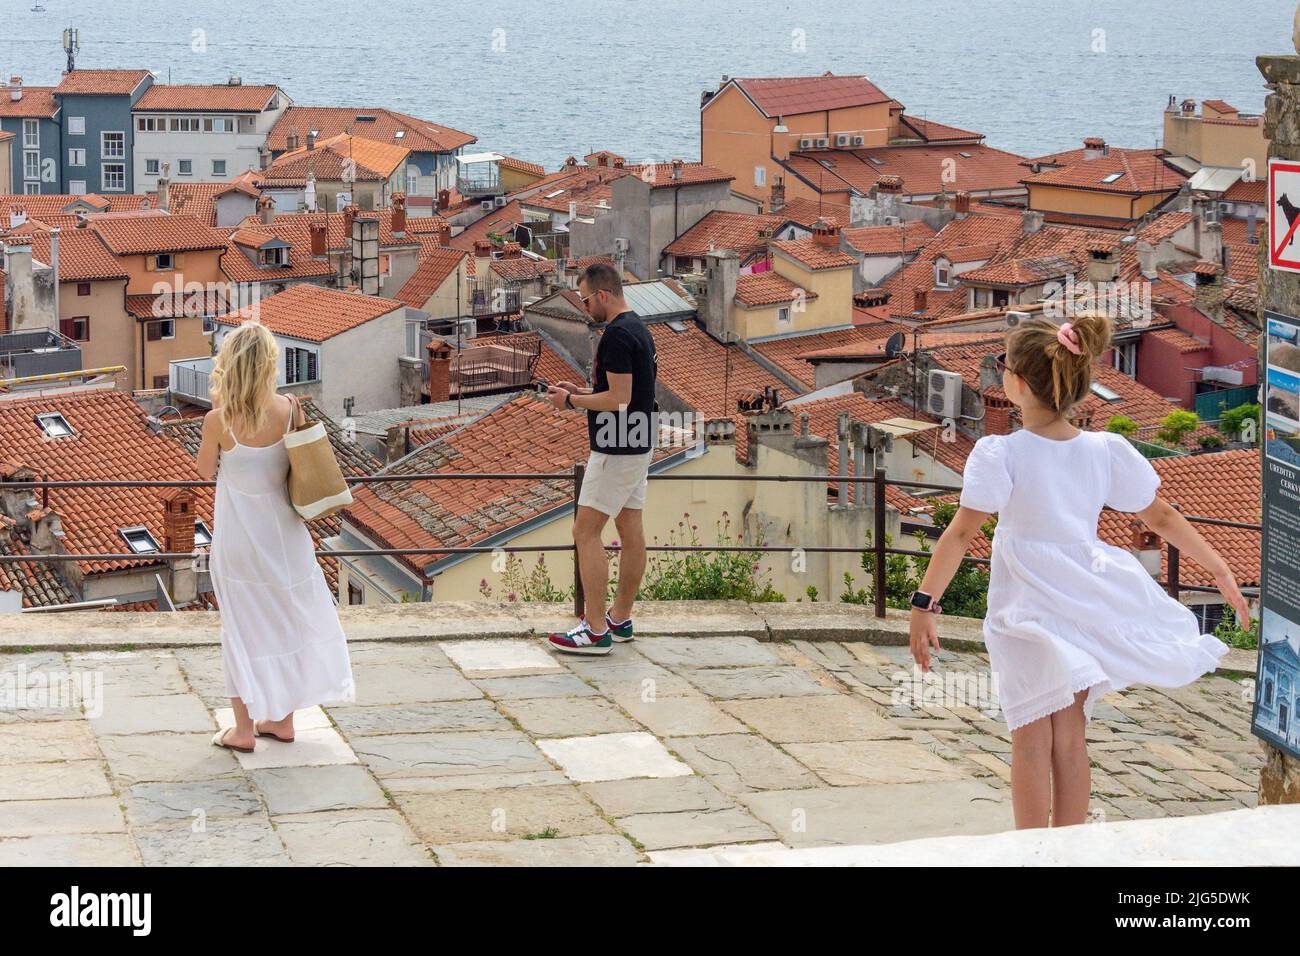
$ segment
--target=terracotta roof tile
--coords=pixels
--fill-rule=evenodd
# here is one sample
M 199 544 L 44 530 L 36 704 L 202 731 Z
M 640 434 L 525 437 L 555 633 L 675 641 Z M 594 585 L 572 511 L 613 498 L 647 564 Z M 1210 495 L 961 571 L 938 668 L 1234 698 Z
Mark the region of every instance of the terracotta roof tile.
M 882 175 L 896 175 L 902 178 L 904 196 L 932 196 L 960 189 L 972 193 L 998 189 L 1019 189 L 1025 171 L 1022 157 L 984 145 L 955 143 L 873 147 L 842 150 L 795 151 L 788 159 L 789 167 L 819 192 L 846 193 L 853 190 L 866 195 Z M 947 169 L 955 169 L 956 181 L 944 177 Z
M 872 324 L 792 336 L 750 343 L 750 348 L 777 366 L 808 389 L 813 389 L 815 380 L 815 368 L 802 357 L 808 353 L 839 346 L 850 347 L 861 347 L 868 343 L 882 342 L 895 332 L 903 330 L 904 326 L 889 322 Z
M 856 266 L 857 261 L 854 257 L 843 252 L 837 247 L 823 246 L 812 237 L 808 237 L 801 239 L 775 241 L 770 244 L 774 251 L 787 255 L 813 271 Z
M 736 283 L 735 300 L 743 305 L 754 307 L 778 304 L 794 301 L 803 295 L 805 301 L 817 298 L 817 293 L 800 287 L 773 270 L 768 270 L 763 272 L 743 275 L 739 276 Z
M 60 83 L 56 89 L 59 94 L 92 95 L 130 95 L 152 74 L 146 70 L 77 69 L 70 72 L 65 72 Z
M 897 255 L 902 251 L 907 253 L 918 252 L 936 233 L 924 220 L 916 220 L 901 226 L 875 226 L 846 228 L 841 231 L 846 243 L 859 253 L 870 256 L 879 255 Z
M 131 109 L 135 112 L 200 111 L 211 113 L 228 112 L 251 113 L 264 111 L 277 94 L 283 95 L 277 85 L 233 85 L 225 84 L 185 85 L 155 84 L 144 93 Z
M 12 100 L 8 90 L 0 86 L 0 117 L 51 118 L 55 116 L 59 108 L 54 96 L 54 87 L 37 87 L 23 86 L 21 99 L 16 101 Z
M 713 209 L 695 224 L 681 234 L 663 250 L 667 255 L 700 257 L 713 250 L 729 249 L 736 252 L 743 260 L 765 251 L 772 234 L 787 218 L 784 214 L 760 215 Z
M 226 241 L 222 234 L 191 216 L 175 216 L 160 212 L 154 215 L 117 219 L 95 218 L 88 227 L 97 233 L 114 255 L 131 255 L 225 249 Z
M 889 102 L 890 98 L 864 76 L 838 76 L 829 73 L 819 76 L 762 78 L 737 78 L 731 81 L 744 92 L 767 117 L 774 117 L 854 107 Z
M 449 248 L 423 250 L 420 256 L 419 265 L 395 296 L 398 301 L 417 309 L 424 309 L 429 299 L 448 277 L 452 275 L 461 261 L 465 259 L 467 254 L 461 250 Z
M 1024 178 L 1022 182 L 1031 186 L 1056 186 L 1093 191 L 1129 194 L 1144 194 L 1154 192 L 1173 192 L 1178 190 L 1187 177 L 1163 161 L 1166 151 L 1158 149 L 1132 149 L 1110 148 L 1108 154 L 1089 159 L 1084 158 L 1083 151 L 1074 151 L 1054 157 L 1061 165 Z
M 300 145 L 304 144 L 309 131 L 314 129 L 325 139 L 348 132 L 376 141 L 400 145 L 419 152 L 448 152 L 477 141 L 473 135 L 442 125 L 384 108 L 293 106 L 286 110 L 268 134 L 267 146 L 275 152 L 286 150 L 289 131 L 296 131 Z
M 224 325 L 237 325 L 250 320 L 258 321 L 274 333 L 307 341 L 321 342 L 404 307 L 403 303 L 390 299 L 322 287 L 305 283 L 296 285 L 262 300 L 257 304 L 217 318 Z

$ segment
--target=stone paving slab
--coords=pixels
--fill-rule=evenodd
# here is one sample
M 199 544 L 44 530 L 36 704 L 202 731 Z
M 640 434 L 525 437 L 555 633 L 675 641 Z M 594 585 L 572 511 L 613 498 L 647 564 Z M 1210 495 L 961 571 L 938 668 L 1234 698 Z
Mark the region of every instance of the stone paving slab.
M 816 608 L 806 633 L 795 633 L 796 610 L 716 604 L 699 617 L 650 608 L 637 640 L 600 659 L 559 656 L 533 634 L 536 623 L 555 609 L 479 608 L 457 623 L 426 608 L 385 610 L 373 619 L 348 609 L 354 668 L 359 699 L 299 712 L 295 743 L 259 738 L 253 755 L 237 755 L 210 745 L 213 730 L 231 723 L 219 649 L 150 614 L 133 642 L 102 614 L 86 624 L 94 640 L 114 633 L 117 642 L 82 651 L 62 623 L 34 619 L 33 652 L 0 654 L 0 672 L 21 675 L 24 687 L 83 688 L 75 694 L 0 712 L 0 863 L 110 865 L 630 865 L 665 862 L 768 860 L 763 854 L 1005 830 L 1011 826 L 1008 732 L 984 700 L 910 698 L 911 658 L 901 644 L 863 642 L 853 630 L 862 609 Z M 1249 734 L 1250 696 L 1238 681 L 1215 675 L 1180 690 L 1134 687 L 1100 702 L 1088 731 L 1094 778 L 1093 817 L 1107 822 L 1196 816 L 1254 805 L 1262 753 Z M 974 678 L 988 670 L 987 657 L 955 640 L 939 656 L 936 672 Z M 466 624 L 486 623 L 483 640 L 465 639 Z

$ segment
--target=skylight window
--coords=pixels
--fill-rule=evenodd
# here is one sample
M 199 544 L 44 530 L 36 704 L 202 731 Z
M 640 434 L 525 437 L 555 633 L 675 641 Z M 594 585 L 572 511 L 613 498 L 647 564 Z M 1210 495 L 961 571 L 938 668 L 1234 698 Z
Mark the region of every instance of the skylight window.
M 200 520 L 195 520 L 195 535 L 194 542 L 196 547 L 210 546 L 212 540 L 211 533 L 208 527 Z
M 559 189 L 547 194 L 546 194 L 544 198 L 551 199 L 563 194 L 566 191 L 563 189 Z
M 1090 390 L 1096 395 L 1107 402 L 1118 402 L 1121 398 L 1120 394 L 1109 388 L 1095 382 L 1090 385 Z
M 119 529 L 120 534 L 132 552 L 138 554 L 156 553 L 161 550 L 157 542 L 147 528 L 138 525 L 138 527 Z
M 68 437 L 73 436 L 75 433 L 61 413 L 55 412 L 37 414 L 36 419 L 37 424 L 41 426 L 47 437 L 51 438 Z
M 682 322 L 673 320 L 665 323 L 669 329 L 676 333 L 683 333 L 687 331 L 687 326 Z
M 1114 183 L 1125 174 L 1121 171 L 1117 171 L 1108 175 L 1100 181 L 1104 184 Z
M 972 158 L 972 153 L 965 151 L 961 151 L 957 154 L 963 158 Z
M 879 166 L 884 165 L 881 159 L 874 156 L 866 156 L 867 160 L 873 164 Z
M 399 130 L 394 133 L 396 139 L 400 139 L 404 138 L 406 134 L 406 130 Z

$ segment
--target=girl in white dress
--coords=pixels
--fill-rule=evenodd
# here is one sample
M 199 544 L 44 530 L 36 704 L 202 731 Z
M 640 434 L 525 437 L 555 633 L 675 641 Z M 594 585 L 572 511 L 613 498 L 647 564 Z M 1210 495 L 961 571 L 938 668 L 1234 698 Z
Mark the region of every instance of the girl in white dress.
M 1146 526 L 1212 574 L 1220 592 L 1242 622 L 1250 621 L 1247 606 L 1226 562 L 1174 508 L 1156 495 L 1160 477 L 1127 439 L 1117 433 L 1079 430 L 1066 419 L 1070 409 L 1089 393 L 1092 365 L 1110 345 L 1110 325 L 1104 317 L 1087 315 L 1059 327 L 1041 317 L 1022 322 L 1007 334 L 1007 353 L 999 357 L 1004 393 L 1019 409 L 1023 428 L 1010 434 L 981 437 L 966 461 L 959 511 L 938 542 L 911 611 L 911 650 L 919 666 L 928 672 L 931 648 L 938 648 L 936 613 L 940 597 L 980 528 L 994 512 L 1000 514 L 994 537 L 984 632 L 994 682 L 1012 737 L 1011 785 L 1017 828 L 1075 824 L 1085 821 L 1090 793 L 1090 767 L 1084 731 L 1098 697 L 1137 682 L 1176 688 L 1212 671 L 1228 647 L 1212 636 L 1202 634 L 1194 613 L 1167 595 L 1131 553 L 1098 540 L 1097 523 L 1102 507 L 1138 514 Z
M 201 476 L 217 479 L 210 570 L 222 622 L 221 639 L 226 688 L 235 716 L 235 727 L 216 733 L 214 745 L 252 753 L 257 735 L 291 743 L 294 738 L 293 711 L 324 703 L 356 699 L 346 642 L 325 577 L 314 556 L 311 535 L 292 506 L 287 489 L 288 461 L 283 438 L 304 416 L 296 400 L 276 393 L 279 347 L 266 327 L 249 321 L 224 338 L 210 379 L 213 408 L 205 417 L 197 463 Z

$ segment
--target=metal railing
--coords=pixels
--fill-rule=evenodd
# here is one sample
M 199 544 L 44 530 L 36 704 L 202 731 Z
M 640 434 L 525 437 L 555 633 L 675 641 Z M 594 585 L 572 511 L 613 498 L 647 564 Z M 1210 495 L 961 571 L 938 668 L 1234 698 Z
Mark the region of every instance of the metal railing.
M 209 379 L 215 361 L 211 358 L 197 358 L 199 359 L 175 360 L 169 363 L 169 389 L 174 393 L 182 396 L 198 404 L 210 404 Z
M 723 474 L 650 474 L 649 481 L 729 481 L 789 483 L 820 482 L 828 486 L 853 487 L 852 504 L 862 509 L 869 505 L 873 513 L 871 541 L 865 546 L 798 546 L 803 554 L 873 554 L 872 574 L 875 617 L 887 616 L 886 560 L 891 554 L 916 558 L 928 555 L 922 551 L 889 546 L 886 542 L 888 527 L 886 491 L 890 486 L 914 492 L 960 493 L 961 485 L 888 479 L 883 468 L 877 468 L 872 475 L 757 475 L 740 477 Z M 575 611 L 581 615 L 584 603 L 582 577 L 575 545 L 524 545 L 440 546 L 425 548 L 374 548 L 315 551 L 319 558 L 384 557 L 567 552 L 573 555 Z M 573 488 L 573 511 L 576 516 L 586 465 L 576 464 L 570 473 L 423 473 L 346 476 L 346 482 L 356 485 L 380 485 L 388 483 L 424 481 L 570 481 Z M 215 480 L 40 480 L 0 482 L 0 490 L 132 487 L 180 488 L 214 488 Z M 0 555 L 0 563 L 87 561 L 130 561 L 140 563 L 199 558 L 199 553 L 120 553 L 36 555 Z M 1166 580 L 1157 580 L 1176 601 L 1184 593 L 1218 593 L 1215 587 L 1182 583 L 1179 550 L 1167 542 Z M 647 545 L 647 552 L 701 552 L 790 553 L 790 546 L 718 545 Z M 1260 524 L 1184 514 L 1188 522 L 1262 532 Z M 989 566 L 989 558 L 962 556 L 962 563 Z M 869 502 L 860 497 L 866 484 L 873 488 Z M 1242 588 L 1244 595 L 1258 595 L 1258 588 Z M 607 546 L 607 550 L 618 551 L 617 546 Z

